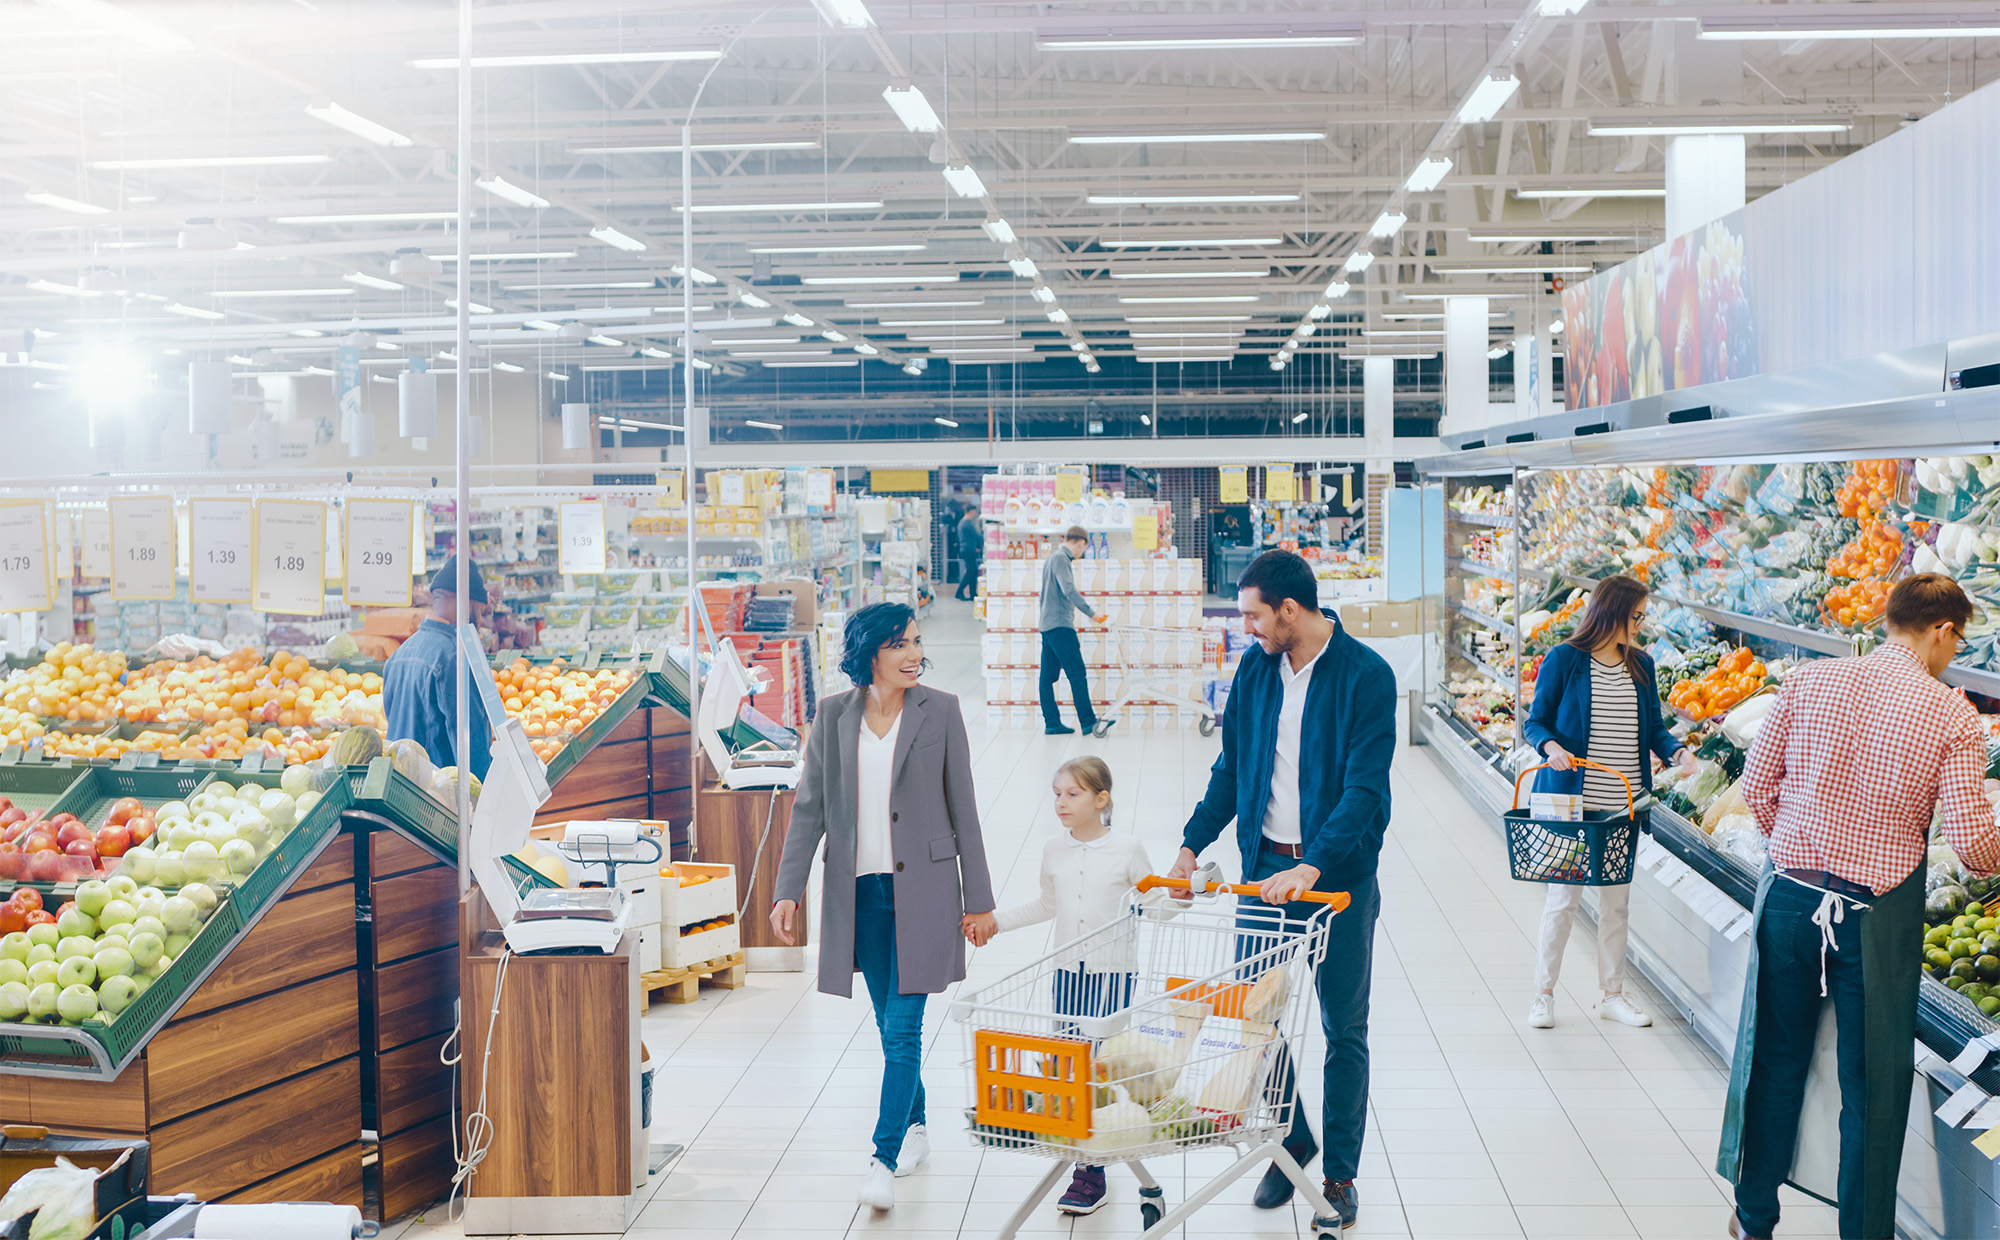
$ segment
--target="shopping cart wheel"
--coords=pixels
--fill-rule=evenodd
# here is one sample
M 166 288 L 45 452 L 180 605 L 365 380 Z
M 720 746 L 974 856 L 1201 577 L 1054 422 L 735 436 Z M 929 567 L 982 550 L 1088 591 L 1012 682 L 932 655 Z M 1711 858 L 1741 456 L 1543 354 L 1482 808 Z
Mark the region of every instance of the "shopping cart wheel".
M 1159 1187 L 1141 1187 L 1140 1192 L 1141 1200 L 1142 1231 L 1149 1230 L 1159 1222 L 1163 1215 L 1164 1190 Z
M 1111 721 L 1100 721 L 1092 728 L 1092 735 L 1097 738 L 1102 738 L 1106 736 L 1111 726 Z
M 1204 737 L 1212 736 L 1216 729 L 1216 721 L 1208 717 L 1202 717 L 1198 723 L 1198 730 L 1200 735 Z
M 1338 1240 L 1345 1236 L 1346 1232 L 1340 1220 L 1336 1218 L 1330 1219 L 1315 1216 L 1313 1220 L 1313 1235 L 1315 1239 Z

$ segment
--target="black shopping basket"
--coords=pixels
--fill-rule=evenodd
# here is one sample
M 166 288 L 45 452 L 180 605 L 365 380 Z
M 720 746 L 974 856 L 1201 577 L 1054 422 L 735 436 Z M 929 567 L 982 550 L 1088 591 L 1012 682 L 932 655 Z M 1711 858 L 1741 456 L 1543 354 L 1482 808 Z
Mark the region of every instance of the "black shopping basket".
M 1591 767 L 1617 774 L 1625 786 L 1628 804 L 1626 812 L 1585 811 L 1582 821 L 1536 819 L 1519 805 L 1520 781 L 1547 763 L 1525 768 L 1516 778 L 1513 808 L 1502 815 L 1512 876 L 1517 881 L 1593 886 L 1619 885 L 1630 883 L 1643 815 L 1635 813 L 1629 778 L 1612 768 L 1586 759 L 1572 758 L 1573 765 Z

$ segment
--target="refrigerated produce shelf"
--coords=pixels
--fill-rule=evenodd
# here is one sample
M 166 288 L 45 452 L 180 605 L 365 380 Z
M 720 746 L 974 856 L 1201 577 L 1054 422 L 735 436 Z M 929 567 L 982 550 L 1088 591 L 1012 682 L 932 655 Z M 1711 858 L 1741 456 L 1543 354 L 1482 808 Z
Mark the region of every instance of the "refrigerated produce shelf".
M 1511 641 L 1516 639 L 1516 629 L 1512 624 L 1478 611 L 1461 603 L 1451 603 L 1451 609 L 1476 623 L 1500 633 Z

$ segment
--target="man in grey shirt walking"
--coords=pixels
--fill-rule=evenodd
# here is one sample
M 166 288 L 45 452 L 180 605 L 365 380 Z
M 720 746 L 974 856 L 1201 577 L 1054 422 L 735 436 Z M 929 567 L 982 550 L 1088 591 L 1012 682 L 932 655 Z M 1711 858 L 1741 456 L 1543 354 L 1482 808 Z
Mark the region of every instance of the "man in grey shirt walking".
M 1100 623 L 1104 620 L 1080 593 L 1074 583 L 1072 561 L 1083 557 L 1088 547 L 1088 535 L 1081 526 L 1072 526 L 1065 532 L 1064 541 L 1045 561 L 1042 577 L 1039 623 L 1042 649 L 1040 700 L 1047 735 L 1071 734 L 1074 730 L 1061 723 L 1054 692 L 1059 676 L 1068 674 L 1080 727 L 1086 733 L 1093 731 L 1097 722 L 1091 702 L 1087 673 L 1072 615 L 1079 612 Z

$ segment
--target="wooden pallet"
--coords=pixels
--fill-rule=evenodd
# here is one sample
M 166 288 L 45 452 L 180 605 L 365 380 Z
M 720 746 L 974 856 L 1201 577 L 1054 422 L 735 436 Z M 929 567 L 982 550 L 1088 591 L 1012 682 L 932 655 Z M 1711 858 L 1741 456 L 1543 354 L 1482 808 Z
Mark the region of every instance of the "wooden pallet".
M 681 968 L 642 973 L 642 1011 L 652 1004 L 654 991 L 664 991 L 665 1002 L 677 1004 L 692 1003 L 699 997 L 699 984 L 704 978 L 725 989 L 736 989 L 744 985 L 746 972 L 745 953 L 740 950 L 723 957 Z

